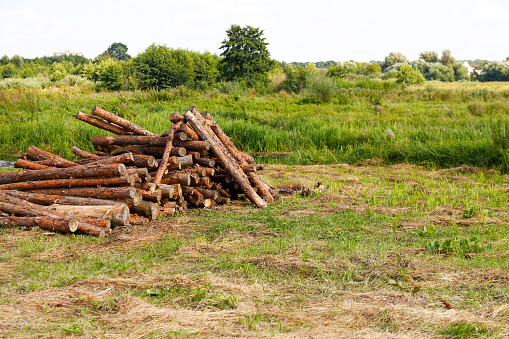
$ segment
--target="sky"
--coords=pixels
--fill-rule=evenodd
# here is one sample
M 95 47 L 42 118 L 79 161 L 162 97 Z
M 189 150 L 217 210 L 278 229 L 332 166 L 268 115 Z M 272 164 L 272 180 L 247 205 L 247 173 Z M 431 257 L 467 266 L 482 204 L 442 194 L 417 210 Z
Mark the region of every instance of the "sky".
M 106 50 L 112 43 L 121 42 L 128 46 L 128 54 L 135 56 L 152 44 L 165 45 L 170 48 L 181 48 L 199 52 L 208 52 L 219 55 L 221 43 L 226 37 L 226 30 L 233 24 L 260 28 L 272 58 L 279 61 L 291 62 L 346 61 L 350 60 L 368 62 L 372 60 L 383 60 L 390 52 L 400 52 L 410 60 L 417 60 L 422 51 L 436 51 L 439 57 L 444 49 L 450 49 L 457 60 L 474 59 L 501 61 L 509 57 L 509 1 L 505 0 L 431 0 L 425 1 L 381 0 L 359 0 L 349 1 L 335 0 L 292 1 L 282 0 L 142 0 L 88 0 L 84 1 L 38 0 L 0 0 L 0 57 L 18 55 L 27 58 L 50 56 L 55 52 L 81 52 L 86 58 L 94 58 Z

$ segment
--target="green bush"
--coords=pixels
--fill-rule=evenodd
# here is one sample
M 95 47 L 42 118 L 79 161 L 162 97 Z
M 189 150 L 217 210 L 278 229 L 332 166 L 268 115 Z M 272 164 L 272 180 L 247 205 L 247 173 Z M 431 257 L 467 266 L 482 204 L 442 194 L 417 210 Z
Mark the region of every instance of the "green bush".
M 316 74 L 309 77 L 307 81 L 307 85 L 304 91 L 307 100 L 314 102 L 319 102 L 323 103 L 330 102 L 334 96 L 336 91 L 336 85 L 334 79 L 328 77 L 321 74 Z
M 397 74 L 397 82 L 406 85 L 410 85 L 422 83 L 426 80 L 419 70 L 415 69 L 414 69 L 410 66 L 406 64 L 402 64 Z

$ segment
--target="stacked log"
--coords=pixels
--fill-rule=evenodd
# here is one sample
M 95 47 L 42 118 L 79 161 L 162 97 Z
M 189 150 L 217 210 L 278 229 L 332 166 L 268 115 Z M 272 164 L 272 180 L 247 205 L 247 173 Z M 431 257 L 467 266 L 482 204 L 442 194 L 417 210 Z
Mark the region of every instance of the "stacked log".
M 97 236 L 103 236 L 111 232 L 111 227 L 139 224 L 158 218 L 162 214 L 166 215 L 185 211 L 189 208 L 208 208 L 227 203 L 234 199 L 246 198 L 260 208 L 265 208 L 278 194 L 258 177 L 257 172 L 263 166 L 254 165 L 254 159 L 236 148 L 231 140 L 221 129 L 209 113 L 201 113 L 193 106 L 183 116 L 176 112 L 168 118 L 173 125 L 168 131 L 159 135 L 98 107 L 94 107 L 91 115 L 80 112 L 76 115 L 78 119 L 115 135 L 95 136 L 90 140 L 95 150 L 93 154 L 74 147 L 70 150 L 79 160 L 68 160 L 31 145 L 14 166 L 24 169 L 18 172 L 0 173 L 0 225 L 36 226 L 64 233 L 82 233 Z M 24 202 L 18 206 L 31 209 L 32 214 L 23 214 L 20 210 L 12 208 L 13 201 Z M 50 227 L 52 221 L 56 226 Z

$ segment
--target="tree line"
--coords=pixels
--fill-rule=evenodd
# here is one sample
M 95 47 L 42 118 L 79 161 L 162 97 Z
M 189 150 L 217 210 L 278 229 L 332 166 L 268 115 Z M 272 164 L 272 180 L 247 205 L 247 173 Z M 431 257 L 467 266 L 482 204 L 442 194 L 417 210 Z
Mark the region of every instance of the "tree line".
M 397 83 L 406 84 L 418 83 L 426 80 L 447 81 L 475 80 L 482 81 L 509 81 L 509 57 L 503 62 L 480 60 L 474 60 L 476 69 L 480 71 L 472 79 L 462 61 L 457 61 L 449 50 L 444 50 L 440 58 L 436 51 L 423 51 L 418 60 L 410 61 L 401 53 L 391 53 L 382 61 L 360 62 L 351 61 L 343 62 L 328 61 L 301 63 L 297 62 L 289 63 L 281 62 L 271 59 L 262 30 L 249 26 L 232 25 L 226 32 L 226 37 L 221 44 L 222 53 L 218 55 L 207 52 L 202 53 L 153 44 L 135 57 L 131 57 L 125 44 L 118 42 L 111 45 L 104 52 L 92 60 L 78 55 L 64 55 L 27 59 L 17 55 L 10 58 L 4 55 L 0 60 L 0 78 L 22 78 L 45 77 L 53 81 L 59 81 L 70 75 L 83 77 L 94 82 L 98 88 L 110 90 L 163 89 L 183 86 L 196 89 L 206 90 L 218 84 L 233 82 L 242 87 L 255 88 L 258 92 L 277 91 L 281 90 L 297 93 L 305 89 L 317 74 L 334 79 L 353 80 L 377 79 L 382 80 L 395 79 Z

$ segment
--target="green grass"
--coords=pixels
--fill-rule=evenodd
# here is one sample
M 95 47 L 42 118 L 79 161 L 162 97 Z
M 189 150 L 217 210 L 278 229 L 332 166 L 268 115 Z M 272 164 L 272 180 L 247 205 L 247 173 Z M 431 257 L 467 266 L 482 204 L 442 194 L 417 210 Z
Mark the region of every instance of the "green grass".
M 238 147 L 253 153 L 286 153 L 287 157 L 271 158 L 259 158 L 260 161 L 294 164 L 309 164 L 354 163 L 368 159 L 379 158 L 390 164 L 403 162 L 445 168 L 464 164 L 499 169 L 505 172 L 509 166 L 505 132 L 497 123 L 504 125 L 509 111 L 509 87 L 503 83 L 473 83 L 451 84 L 430 83 L 405 89 L 390 88 L 386 89 L 352 88 L 345 89 L 350 99 L 346 102 L 335 96 L 329 103 L 307 103 L 304 96 L 282 93 L 263 96 L 254 95 L 247 92 L 242 95 L 228 96 L 217 91 L 199 92 L 182 89 L 160 91 L 96 93 L 87 88 L 63 87 L 51 90 L 5 90 L 0 92 L 0 153 L 21 153 L 32 145 L 60 154 L 70 154 L 70 148 L 75 145 L 91 152 L 90 136 L 107 134 L 73 118 L 79 110 L 89 113 L 95 105 L 116 113 L 156 133 L 162 133 L 170 128 L 168 116 L 175 111 L 183 113 L 194 104 L 200 111 L 209 111 Z M 372 102 L 374 97 L 378 97 L 376 109 Z

